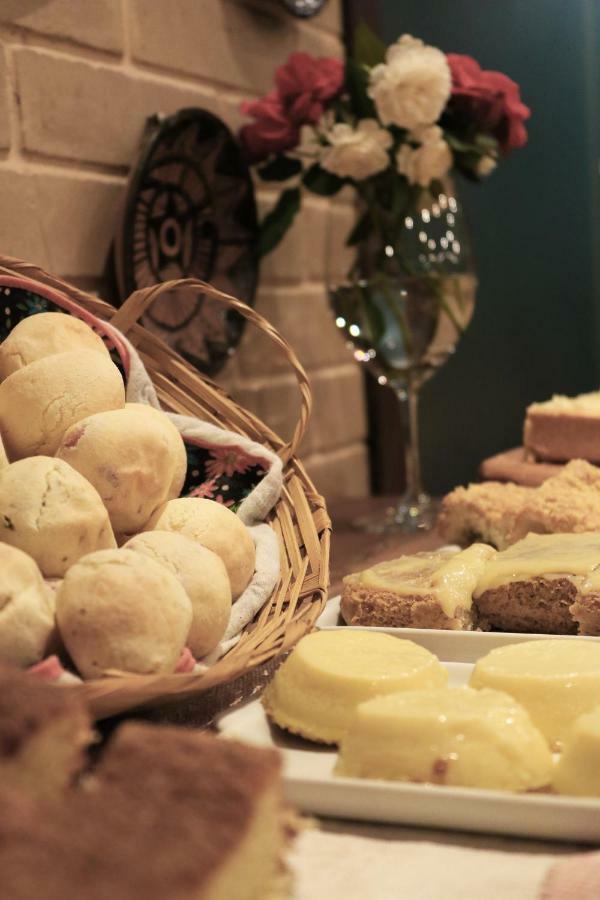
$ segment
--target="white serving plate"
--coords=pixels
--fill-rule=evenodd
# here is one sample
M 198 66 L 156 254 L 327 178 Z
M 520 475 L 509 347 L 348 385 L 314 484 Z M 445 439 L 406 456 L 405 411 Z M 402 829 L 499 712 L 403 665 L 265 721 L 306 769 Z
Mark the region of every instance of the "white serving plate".
M 393 628 L 371 626 L 367 630 L 391 634 L 413 640 L 422 645 L 446 662 L 458 662 L 473 663 L 496 647 L 533 640 L 562 639 L 573 639 L 591 641 L 600 641 L 600 637 L 568 635 L 556 635 L 533 633 L 490 632 L 470 631 L 455 631 L 436 629 Z M 356 630 L 365 630 L 366 626 L 346 626 L 340 618 L 340 596 L 330 598 L 316 624 L 319 629 L 330 630 L 340 628 Z
M 507 792 L 338 777 L 333 774 L 336 752 L 288 734 L 269 723 L 259 700 L 224 715 L 217 724 L 222 735 L 260 746 L 275 746 L 282 750 L 284 786 L 287 799 L 302 811 L 328 817 L 497 834 L 575 842 L 600 843 L 600 800 L 573 798 L 540 793 L 512 794 Z M 467 683 L 473 665 L 463 662 L 449 662 L 438 639 L 437 650 L 449 672 L 449 684 L 458 686 Z M 437 639 L 421 641 L 413 633 L 410 637 L 430 650 Z M 443 632 L 446 638 L 454 639 L 453 633 Z M 432 633 L 422 632 L 428 639 Z

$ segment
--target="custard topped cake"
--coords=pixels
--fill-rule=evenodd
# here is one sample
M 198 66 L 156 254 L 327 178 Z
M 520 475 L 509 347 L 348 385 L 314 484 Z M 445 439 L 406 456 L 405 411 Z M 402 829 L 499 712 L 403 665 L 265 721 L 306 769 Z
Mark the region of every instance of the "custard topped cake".
M 392 627 L 436 628 L 453 630 L 472 627 L 471 609 L 473 592 L 487 561 L 495 556 L 494 548 L 483 544 L 475 544 L 463 551 L 451 548 L 405 556 L 379 564 L 362 572 L 344 577 L 341 604 L 341 614 L 347 624 Z
M 561 462 L 577 458 L 585 459 L 591 462 L 600 463 L 600 392 L 592 392 L 573 397 L 555 395 L 549 401 L 531 404 L 527 409 L 524 430 L 524 446 L 534 458 L 542 460 Z

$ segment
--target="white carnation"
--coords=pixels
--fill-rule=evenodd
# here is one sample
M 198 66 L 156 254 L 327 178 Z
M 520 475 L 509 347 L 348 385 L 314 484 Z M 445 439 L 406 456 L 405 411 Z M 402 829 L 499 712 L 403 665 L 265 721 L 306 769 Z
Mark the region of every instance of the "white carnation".
M 328 171 L 342 178 L 348 177 L 358 181 L 363 180 L 386 169 L 390 163 L 387 151 L 394 140 L 388 131 L 380 127 L 375 119 L 364 119 L 359 121 L 356 128 L 344 123 L 336 123 L 326 135 L 329 145 L 323 150 L 320 161 L 321 166 Z
M 435 179 L 440 179 L 448 172 L 453 163 L 452 152 L 443 137 L 443 131 L 436 125 L 414 130 L 409 136 L 410 140 L 419 144 L 416 148 L 407 143 L 403 144 L 396 154 L 396 161 L 399 172 L 405 176 L 410 184 L 416 184 L 426 187 Z
M 396 44 L 389 46 L 386 55 L 386 63 L 379 64 L 371 70 L 368 94 L 374 101 L 382 124 L 394 124 L 402 128 L 411 129 L 436 122 L 442 112 L 451 93 L 451 73 L 444 53 L 435 47 L 429 46 L 409 35 L 403 35 Z
M 492 155 L 484 155 L 479 160 L 476 165 L 475 170 L 478 177 L 487 177 L 497 167 L 497 161 Z

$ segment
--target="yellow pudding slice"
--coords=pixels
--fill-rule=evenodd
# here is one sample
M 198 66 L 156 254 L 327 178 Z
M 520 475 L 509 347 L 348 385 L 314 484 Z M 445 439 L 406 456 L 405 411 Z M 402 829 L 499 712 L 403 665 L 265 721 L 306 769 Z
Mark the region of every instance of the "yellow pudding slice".
M 576 719 L 565 738 L 563 751 L 556 767 L 553 783 L 553 787 L 558 793 L 582 796 L 593 796 L 600 797 L 600 705 L 591 711 L 583 714 Z
M 552 758 L 546 742 L 524 709 L 508 694 L 486 689 L 477 692 L 469 687 L 414 691 L 377 697 L 358 706 L 347 732 L 341 742 L 336 774 L 343 776 L 382 779 L 517 791 L 539 788 L 548 784 L 551 778 Z
M 593 532 L 574 534 L 531 534 L 491 558 L 480 575 L 474 595 L 476 599 L 485 592 L 513 582 L 539 577 L 559 576 L 572 578 L 576 581 L 589 576 L 594 569 L 600 565 L 600 533 Z
M 334 743 L 340 740 L 357 705 L 375 696 L 420 688 L 443 687 L 447 681 L 447 671 L 433 654 L 415 643 L 384 634 L 361 631 L 314 632 L 303 638 L 277 672 L 265 691 L 262 701 L 267 713 L 276 724 L 294 733 L 319 742 Z
M 458 607 L 470 609 L 472 602 L 472 594 L 486 565 L 497 553 L 493 548 L 484 544 L 474 544 L 465 550 L 459 551 L 449 549 L 419 553 L 384 562 L 362 572 L 359 576 L 360 583 L 368 588 L 393 592 L 402 596 L 411 596 L 427 594 L 435 597 L 446 616 L 452 618 Z
M 548 639 L 508 645 L 494 649 L 476 663 L 469 684 L 475 688 L 491 688 L 507 692 L 526 708 L 535 724 L 555 749 L 560 747 L 572 724 L 579 715 L 597 706 L 600 698 L 600 643 L 577 640 Z

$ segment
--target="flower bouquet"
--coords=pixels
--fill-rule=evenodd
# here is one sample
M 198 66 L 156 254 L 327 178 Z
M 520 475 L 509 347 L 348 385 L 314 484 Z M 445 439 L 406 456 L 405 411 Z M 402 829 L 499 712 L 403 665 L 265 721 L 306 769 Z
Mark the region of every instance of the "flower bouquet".
M 387 49 L 369 29 L 360 25 L 346 63 L 295 52 L 275 73 L 275 88 L 260 100 L 243 103 L 241 110 L 255 120 L 241 128 L 240 139 L 261 180 L 286 183 L 276 203 L 261 224 L 260 252 L 264 255 L 277 246 L 300 209 L 304 191 L 330 197 L 348 185 L 355 191 L 359 215 L 345 243 L 356 250 L 353 263 L 344 281 L 328 285 L 336 320 L 353 345 L 355 357 L 394 389 L 401 403 L 405 428 L 407 492 L 393 514 L 391 525 L 412 528 L 428 524 L 432 509 L 420 483 L 417 429 L 417 389 L 452 353 L 474 310 L 475 281 L 467 232 L 452 176 L 457 172 L 476 182 L 486 178 L 504 157 L 527 142 L 525 123 L 531 112 L 521 101 L 519 86 L 503 73 L 483 70 L 472 57 L 444 52 L 406 34 Z

